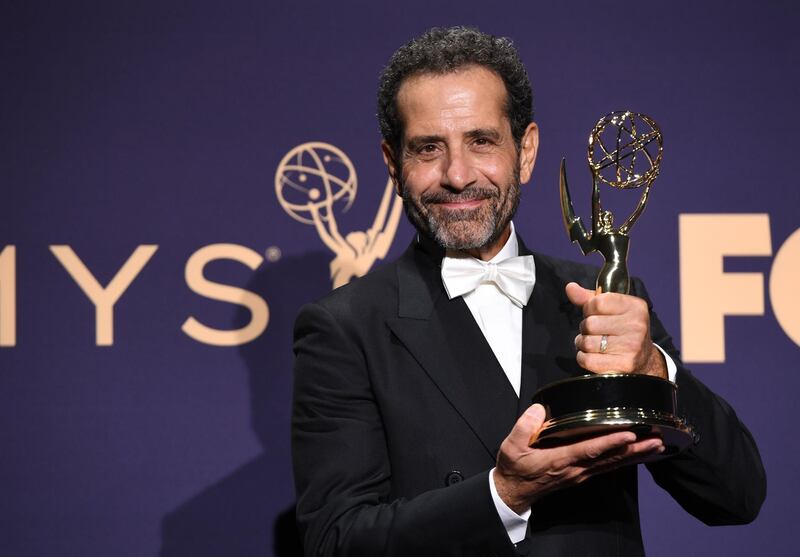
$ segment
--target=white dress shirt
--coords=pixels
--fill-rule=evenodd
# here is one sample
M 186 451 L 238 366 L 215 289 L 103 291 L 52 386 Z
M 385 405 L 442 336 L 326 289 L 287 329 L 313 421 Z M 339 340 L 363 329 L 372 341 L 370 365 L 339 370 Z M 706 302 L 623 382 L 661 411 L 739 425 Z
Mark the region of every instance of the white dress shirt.
M 522 307 L 517 307 L 493 282 L 483 282 L 474 290 L 462 296 L 517 395 L 520 395 L 522 340 Z M 528 523 L 531 513 L 530 508 L 520 515 L 508 507 L 498 495 L 493 478 L 494 467 L 489 473 L 489 484 L 491 495 L 498 513 L 512 543 L 518 543 L 525 538 Z M 489 262 L 497 264 L 508 258 L 518 256 L 519 246 L 512 221 L 509 239 L 503 247 Z M 674 382 L 677 369 L 673 361 L 658 345 L 654 345 L 664 354 L 668 370 L 669 379 Z

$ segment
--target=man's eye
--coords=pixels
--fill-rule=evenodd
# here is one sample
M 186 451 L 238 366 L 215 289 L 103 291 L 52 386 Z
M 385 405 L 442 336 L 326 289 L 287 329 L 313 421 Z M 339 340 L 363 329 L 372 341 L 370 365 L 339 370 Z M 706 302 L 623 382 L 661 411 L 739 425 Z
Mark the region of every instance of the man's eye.
M 474 144 L 478 146 L 486 146 L 491 144 L 492 142 L 487 138 L 486 138 L 479 137 L 474 140 Z
M 423 155 L 428 155 L 436 153 L 438 149 L 437 145 L 433 144 L 425 144 L 417 149 L 417 153 Z

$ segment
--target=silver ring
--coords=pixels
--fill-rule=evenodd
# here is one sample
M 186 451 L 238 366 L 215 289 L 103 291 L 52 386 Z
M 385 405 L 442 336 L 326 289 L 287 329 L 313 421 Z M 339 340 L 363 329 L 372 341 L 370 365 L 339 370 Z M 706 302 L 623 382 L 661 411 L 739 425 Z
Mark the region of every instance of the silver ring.
M 608 345 L 608 336 L 606 335 L 602 335 L 601 337 L 599 351 L 601 354 L 606 352 Z

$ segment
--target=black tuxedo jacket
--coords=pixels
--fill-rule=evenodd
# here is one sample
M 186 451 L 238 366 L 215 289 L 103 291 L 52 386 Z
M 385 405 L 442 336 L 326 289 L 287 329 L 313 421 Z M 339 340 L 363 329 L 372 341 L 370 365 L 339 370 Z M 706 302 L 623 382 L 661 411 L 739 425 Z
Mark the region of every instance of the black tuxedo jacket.
M 307 555 L 476 556 L 644 555 L 638 517 L 636 466 L 594 477 L 578 486 L 551 494 L 533 505 L 527 540 L 516 549 L 511 543 L 491 500 L 488 471 L 493 467 L 499 446 L 538 388 L 553 381 L 584 373 L 575 362 L 574 338 L 582 315 L 565 297 L 564 285 L 573 280 L 593 289 L 597 268 L 536 255 L 536 285 L 524 312 L 521 396 L 517 397 L 463 299 L 448 300 L 440 280 L 441 249 L 419 240 L 399 259 L 303 308 L 295 327 L 296 368 L 292 433 L 298 520 Z M 678 352 L 652 310 L 652 337 L 678 364 L 679 411 L 692 423 L 698 435 L 688 452 L 648 466 L 653 476 L 687 511 L 708 524 L 739 523 L 754 519 L 766 491 L 764 473 L 754 441 L 728 404 L 708 390 L 681 365 Z M 642 284 L 634 279 L 632 293 L 648 299 Z M 530 253 L 520 241 L 520 254 Z

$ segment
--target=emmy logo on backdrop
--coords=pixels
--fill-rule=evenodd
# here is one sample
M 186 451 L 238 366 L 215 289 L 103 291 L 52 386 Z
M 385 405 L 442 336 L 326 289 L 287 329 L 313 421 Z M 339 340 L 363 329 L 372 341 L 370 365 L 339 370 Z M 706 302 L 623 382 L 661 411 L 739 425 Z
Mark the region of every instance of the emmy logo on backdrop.
M 391 180 L 387 181 L 379 207 L 372 226 L 366 231 L 353 231 L 344 236 L 340 233 L 335 214 L 346 212 L 353 204 L 357 191 L 357 178 L 355 168 L 346 154 L 333 145 L 321 142 L 308 142 L 295 147 L 285 155 L 278 166 L 275 176 L 275 186 L 278 199 L 285 212 L 297 221 L 314 226 L 322 241 L 336 255 L 330 264 L 330 275 L 334 288 L 346 284 L 354 277 L 360 277 L 368 272 L 376 260 L 385 258 L 395 235 L 402 209 L 402 199 L 395 195 Z

